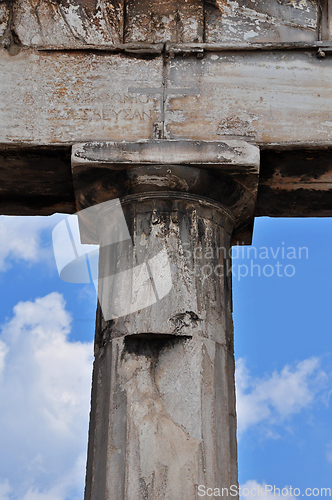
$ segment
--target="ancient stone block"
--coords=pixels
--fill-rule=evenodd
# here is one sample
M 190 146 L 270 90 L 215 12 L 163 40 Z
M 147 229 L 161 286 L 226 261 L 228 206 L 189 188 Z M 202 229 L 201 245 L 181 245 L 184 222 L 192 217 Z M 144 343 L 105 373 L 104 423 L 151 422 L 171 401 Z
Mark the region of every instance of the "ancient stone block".
M 168 85 L 168 94 L 165 106 L 165 117 L 166 137 L 173 138 L 184 137 L 203 140 L 241 139 L 261 145 L 300 145 L 307 146 L 314 144 L 329 145 L 332 138 L 332 90 L 331 86 L 332 72 L 332 58 L 318 59 L 316 51 L 304 51 L 264 52 L 221 52 L 207 53 L 203 59 L 177 56 L 170 60 L 167 77 Z M 172 95 L 172 89 L 188 87 L 197 89 L 197 95 Z
M 218 42 L 268 42 L 277 41 L 286 42 L 313 41 L 318 39 L 318 0 L 241 0 L 236 2 L 231 0 L 209 0 L 206 4 L 205 12 L 206 18 L 205 41 L 209 43 Z
M 42 0 L 37 2 L 33 0 L 14 0 L 13 15 L 13 27 L 21 43 L 26 46 L 46 47 L 63 48 L 79 48 L 87 45 L 96 46 L 110 46 L 122 43 L 123 25 L 123 2 L 119 0 L 106 1 L 102 0 L 68 0 L 52 1 Z
M 0 143 L 12 143 L 18 140 L 22 144 L 72 143 L 78 141 L 101 139 L 121 139 L 150 138 L 153 130 L 153 123 L 160 119 L 160 96 L 152 91 L 162 87 L 162 57 L 147 60 L 128 58 L 120 54 L 87 53 L 69 52 L 65 53 L 57 52 L 46 53 L 23 50 L 15 57 L 10 56 L 6 50 L 1 51 L 0 62 Z M 152 89 L 151 95 L 138 95 L 129 90 L 134 85 Z
M 125 42 L 147 42 L 154 43 L 170 41 L 179 43 L 184 42 L 203 42 L 204 21 L 203 0 L 193 0 L 189 2 L 185 0 L 176 1 L 172 0 L 161 1 L 155 0 L 145 0 L 141 2 L 134 0 L 130 0 L 126 3 Z

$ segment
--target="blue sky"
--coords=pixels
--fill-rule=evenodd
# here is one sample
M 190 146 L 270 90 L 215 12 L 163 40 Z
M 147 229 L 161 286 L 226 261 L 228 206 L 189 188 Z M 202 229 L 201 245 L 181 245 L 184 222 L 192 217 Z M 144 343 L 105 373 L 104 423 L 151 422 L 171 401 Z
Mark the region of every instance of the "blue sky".
M 273 485 L 279 488 L 290 486 L 301 489 L 301 495 L 308 488 L 332 487 L 332 337 L 331 304 L 332 262 L 330 257 L 332 245 L 332 219 L 278 219 L 256 218 L 253 244 L 257 251 L 257 259 L 253 249 L 249 256 L 234 258 L 233 290 L 239 434 L 239 479 L 242 486 Z M 53 255 L 51 240 L 52 229 L 64 216 L 56 215 L 51 217 L 0 217 L 0 282 L 2 293 L 0 312 L 0 500 L 74 500 L 83 498 L 96 297 L 93 285 L 66 284 L 58 276 Z M 251 277 L 251 264 L 260 266 L 261 277 L 256 266 Z M 299 260 L 299 247 L 307 248 Z
M 251 404 L 259 407 L 258 416 L 248 421 L 245 405 L 239 417 L 244 429 L 239 440 L 239 476 L 241 484 L 251 479 L 282 487 L 289 484 L 300 489 L 332 486 L 332 420 L 331 404 L 332 382 L 332 361 L 331 357 L 332 337 L 331 315 L 332 269 L 331 255 L 332 219 L 256 219 L 253 244 L 258 248 L 266 246 L 274 248 L 274 254 L 278 247 L 307 247 L 308 258 L 279 260 L 295 267 L 294 277 L 249 277 L 240 281 L 234 280 L 234 313 L 236 358 L 244 362 L 248 372 L 244 377 Z M 268 262 L 273 264 L 274 258 Z

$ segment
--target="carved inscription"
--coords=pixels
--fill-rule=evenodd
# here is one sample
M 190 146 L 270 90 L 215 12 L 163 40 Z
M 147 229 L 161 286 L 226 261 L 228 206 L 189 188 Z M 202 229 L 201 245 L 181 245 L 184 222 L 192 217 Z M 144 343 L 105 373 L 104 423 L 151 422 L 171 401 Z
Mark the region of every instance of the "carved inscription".
M 158 99 L 144 95 L 135 97 L 125 94 L 116 93 L 111 96 L 109 104 L 108 103 L 86 107 L 80 107 L 77 111 L 76 118 L 82 120 L 101 120 L 115 122 L 122 120 L 133 121 L 133 120 L 150 121 L 155 115 L 155 114 L 159 109 L 159 104 Z

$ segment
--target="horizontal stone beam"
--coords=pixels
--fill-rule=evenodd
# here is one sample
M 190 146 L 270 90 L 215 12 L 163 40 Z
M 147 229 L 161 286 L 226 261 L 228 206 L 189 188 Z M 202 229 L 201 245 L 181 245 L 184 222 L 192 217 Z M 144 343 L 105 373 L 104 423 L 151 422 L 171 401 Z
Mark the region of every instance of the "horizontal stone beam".
M 76 210 L 70 160 L 71 148 L 67 147 L 49 148 L 20 148 L 0 149 L 0 214 L 5 215 L 50 215 L 57 212 L 64 213 L 75 213 Z
M 325 150 L 306 150 L 276 151 L 266 150 L 261 152 L 261 167 L 255 215 L 260 216 L 283 217 L 332 217 L 331 199 L 332 181 L 332 148 Z
M 175 55 L 165 64 L 162 56 L 148 58 L 130 57 L 124 54 L 88 51 L 54 52 L 23 50 L 14 57 L 5 50 L 0 51 L 0 145 L 70 145 L 76 142 L 95 141 L 134 141 L 155 138 L 207 140 L 242 139 L 263 147 L 325 147 L 332 142 L 332 57 L 317 58 L 317 48 L 300 50 L 207 52 L 203 57 Z

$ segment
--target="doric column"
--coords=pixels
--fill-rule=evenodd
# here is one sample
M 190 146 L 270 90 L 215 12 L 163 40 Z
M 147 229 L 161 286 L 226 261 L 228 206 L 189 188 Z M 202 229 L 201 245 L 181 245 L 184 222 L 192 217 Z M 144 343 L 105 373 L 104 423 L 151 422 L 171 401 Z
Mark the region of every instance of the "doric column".
M 85 500 L 191 500 L 199 497 L 199 485 L 222 489 L 237 485 L 236 428 L 230 250 L 234 238 L 250 238 L 258 176 L 259 157 L 258 149 L 243 142 L 146 141 L 135 143 L 80 144 L 74 147 L 72 159 L 77 205 L 80 210 L 95 207 L 81 212 L 80 222 L 82 243 L 100 243 L 98 305 Z

